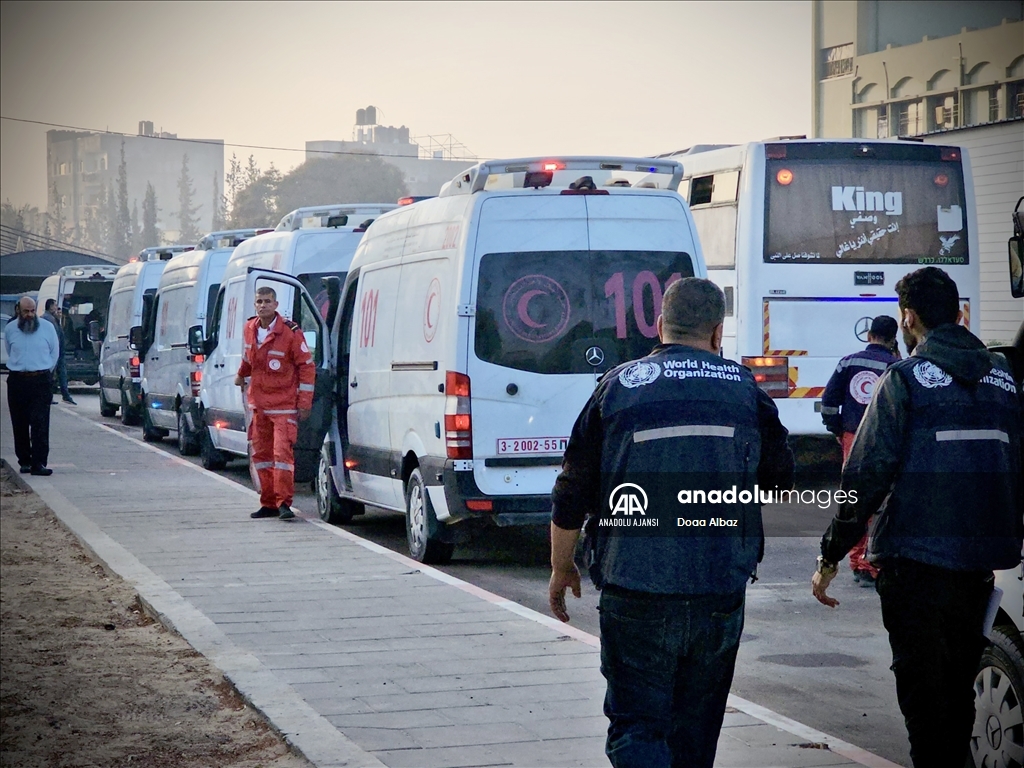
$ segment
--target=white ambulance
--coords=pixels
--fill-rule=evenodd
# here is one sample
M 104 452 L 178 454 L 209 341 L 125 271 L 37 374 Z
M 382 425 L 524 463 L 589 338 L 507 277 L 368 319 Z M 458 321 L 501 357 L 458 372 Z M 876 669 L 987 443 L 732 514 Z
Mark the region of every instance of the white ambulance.
M 439 196 L 400 208 L 377 219 L 362 240 L 348 274 L 334 331 L 337 383 L 333 420 L 321 453 L 316 489 L 321 518 L 346 523 L 366 505 L 405 512 L 410 555 L 421 562 L 442 562 L 481 525 L 545 524 L 549 519 L 551 491 L 573 423 L 603 372 L 619 363 L 648 354 L 657 342 L 656 322 L 665 288 L 680 277 L 707 275 L 689 207 L 676 191 L 684 170 L 677 161 L 613 157 L 564 157 L 488 161 L 469 169 L 444 186 Z
M 235 247 L 246 239 L 274 230 L 267 228 L 220 231 L 207 234 L 193 250 L 176 255 L 165 265 L 143 335 L 152 341 L 143 358 L 141 386 L 143 402 L 143 438 L 149 441 L 159 440 L 171 431 L 176 431 L 178 448 L 183 455 L 194 455 L 199 451 L 198 400 L 201 376 L 202 356 L 189 353 L 187 341 L 188 329 L 195 325 L 205 325 L 213 309 L 227 262 Z
M 254 282 L 247 279 L 253 272 L 268 271 L 294 280 L 274 284 L 281 315 L 300 324 L 308 333 L 318 333 L 328 309 L 328 296 L 323 279 L 333 277 L 343 282 L 353 255 L 370 221 L 397 206 L 393 204 L 341 204 L 297 209 L 284 217 L 274 231 L 248 239 L 236 247 L 226 265 L 211 317 L 205 330 L 198 324 L 189 330 L 190 353 L 204 355 L 199 401 L 199 448 L 204 468 L 221 469 L 232 456 L 248 456 L 246 409 L 241 389 L 233 383 L 241 361 L 244 323 L 254 315 Z M 323 344 L 318 341 L 308 346 L 317 350 L 316 359 L 319 365 L 323 360 Z M 300 425 L 299 452 L 306 441 L 306 427 Z M 312 480 L 297 470 L 297 482 Z M 315 458 L 320 448 L 318 443 L 312 450 Z
M 176 245 L 143 249 L 136 259 L 122 266 L 117 272 L 111 288 L 105 327 L 96 340 L 101 342 L 99 354 L 99 403 L 101 416 L 114 416 L 120 408 L 120 419 L 124 425 L 139 425 L 142 420 L 142 365 L 149 339 L 143 338 L 142 329 L 147 321 L 162 272 L 172 257 L 193 247 Z

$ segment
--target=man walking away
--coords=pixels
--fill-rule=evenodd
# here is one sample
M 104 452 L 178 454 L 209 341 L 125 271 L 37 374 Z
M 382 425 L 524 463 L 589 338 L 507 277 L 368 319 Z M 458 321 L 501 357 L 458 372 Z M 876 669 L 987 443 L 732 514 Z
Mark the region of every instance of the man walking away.
M 829 381 L 822 398 L 821 414 L 826 429 L 837 437 L 842 447 L 844 465 L 848 457 L 853 439 L 880 375 L 898 359 L 893 352 L 897 331 L 896 320 L 886 315 L 873 318 L 868 334 L 868 344 L 865 350 L 843 357 Z M 877 577 L 878 571 L 865 557 L 867 539 L 866 534 L 849 553 L 849 562 L 855 580 L 869 587 Z
M 657 324 L 660 343 L 646 358 L 619 366 L 604 377 L 575 423 L 552 496 L 550 607 L 555 616 L 566 622 L 565 589 L 580 595 L 580 575 L 573 561 L 575 543 L 586 518 L 592 552 L 591 575 L 600 590 L 601 669 L 608 683 L 603 711 L 610 720 L 605 751 L 615 768 L 712 768 L 743 625 L 745 588 L 763 554 L 764 540 L 759 500 L 752 493 L 756 488 L 793 487 L 793 457 L 775 405 L 757 386 L 749 370 L 720 356 L 725 308 L 723 291 L 706 279 L 688 278 L 673 283 L 666 291 Z
M 65 354 L 65 341 L 61 323 L 61 312 L 55 299 L 49 297 L 45 304 L 45 311 L 43 317 L 53 325 L 58 337 L 59 345 L 59 356 L 57 366 L 55 371 L 61 394 L 64 402 L 73 405 L 78 405 L 72 398 L 69 391 Z
M 41 322 L 36 314 L 36 303 L 28 297 L 22 297 L 16 306 L 16 320 L 9 322 L 4 330 L 4 341 L 8 355 L 8 401 L 14 435 L 15 449 L 21 473 L 45 476 L 52 475 L 52 470 L 47 467 L 49 448 L 49 423 L 51 400 L 51 372 L 57 364 L 59 353 L 59 343 L 57 333 L 49 322 Z
M 294 491 L 294 444 L 297 438 L 298 421 L 308 418 L 312 405 L 315 377 L 315 363 L 299 325 L 282 317 L 277 311 L 276 292 L 270 287 L 262 286 L 256 289 L 255 302 L 256 317 L 245 324 L 243 356 L 234 384 L 244 387 L 250 377 L 246 394 L 251 415 L 249 434 L 252 444 L 252 460 L 261 484 L 261 508 L 250 515 L 254 518 L 276 517 L 285 520 L 295 517 L 291 507 Z
M 878 383 L 844 467 L 841 486 L 850 500 L 841 504 L 823 539 L 812 586 L 814 596 L 830 608 L 839 604 L 826 593 L 837 564 L 863 535 L 870 515 L 875 515 L 867 558 L 881 570 L 877 583 L 884 625 L 889 635 L 898 700 L 907 727 L 912 761 L 916 768 L 962 768 L 967 760 L 974 719 L 974 680 L 985 641 L 983 624 L 993 587 L 993 570 L 1010 569 L 1020 564 L 1024 522 L 1021 489 L 1021 407 L 1017 388 L 1003 358 L 989 352 L 981 341 L 957 323 L 960 318 L 958 289 L 943 270 L 930 266 L 908 274 L 896 284 L 904 341 L 912 356 L 892 365 Z

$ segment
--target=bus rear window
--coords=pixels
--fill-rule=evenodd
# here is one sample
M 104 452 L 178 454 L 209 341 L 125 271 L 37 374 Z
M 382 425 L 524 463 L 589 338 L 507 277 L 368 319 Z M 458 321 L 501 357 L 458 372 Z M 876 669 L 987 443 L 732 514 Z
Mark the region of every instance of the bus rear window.
M 599 372 L 626 361 L 647 355 L 657 342 L 656 323 L 665 289 L 675 280 L 694 275 L 691 255 L 682 252 L 618 251 L 549 251 L 541 252 L 487 254 L 481 259 L 475 329 L 475 353 L 480 360 L 513 369 L 550 374 Z
M 958 162 L 863 160 L 821 161 L 797 159 L 767 160 L 764 261 L 770 263 L 884 264 L 889 263 L 960 265 L 969 263 L 966 208 L 962 172 Z

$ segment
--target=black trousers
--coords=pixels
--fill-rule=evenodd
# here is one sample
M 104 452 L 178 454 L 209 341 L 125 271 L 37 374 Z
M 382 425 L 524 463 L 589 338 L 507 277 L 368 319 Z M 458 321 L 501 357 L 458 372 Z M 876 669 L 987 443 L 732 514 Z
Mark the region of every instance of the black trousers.
M 884 563 L 876 584 L 881 604 L 883 623 L 889 635 L 899 705 L 904 716 L 914 768 L 963 768 L 967 760 L 975 715 L 973 682 L 987 641 L 982 633 L 987 604 L 993 588 L 992 572 L 959 572 L 905 560 Z
M 52 387 L 50 373 L 32 374 L 11 371 L 8 376 L 8 402 L 13 428 L 16 455 L 20 466 L 42 467 L 47 464 L 49 449 L 49 428 Z

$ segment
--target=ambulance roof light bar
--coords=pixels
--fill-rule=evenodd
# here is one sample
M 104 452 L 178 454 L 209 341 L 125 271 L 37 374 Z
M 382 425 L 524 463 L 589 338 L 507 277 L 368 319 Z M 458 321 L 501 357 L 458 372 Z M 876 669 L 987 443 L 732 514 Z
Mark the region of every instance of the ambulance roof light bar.
M 342 216 L 352 221 L 360 221 L 366 218 L 378 216 L 397 207 L 395 204 L 373 203 L 375 204 L 339 204 L 303 207 L 295 210 L 285 215 L 277 226 L 275 231 L 291 231 L 307 228 L 323 228 L 335 226 L 346 226 L 341 222 Z
M 504 173 L 552 173 L 556 171 L 610 171 L 666 174 L 670 176 L 666 189 L 677 191 L 683 174 L 683 165 L 676 160 L 627 157 L 567 156 L 492 160 L 480 163 L 466 170 L 443 187 L 440 196 L 448 196 L 477 193 L 484 190 L 489 176 Z

